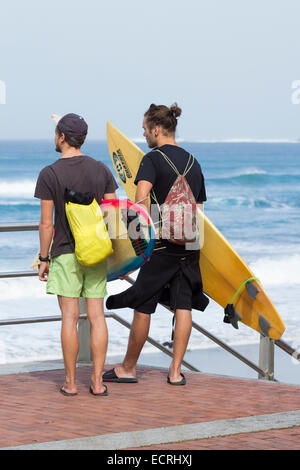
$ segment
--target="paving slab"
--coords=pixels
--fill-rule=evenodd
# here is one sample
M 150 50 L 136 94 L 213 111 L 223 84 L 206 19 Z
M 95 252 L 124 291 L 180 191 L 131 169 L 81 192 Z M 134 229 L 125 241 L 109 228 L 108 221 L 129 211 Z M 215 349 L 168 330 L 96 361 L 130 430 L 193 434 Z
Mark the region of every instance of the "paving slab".
M 64 380 L 64 369 L 42 370 L 0 376 L 0 413 L 1 417 L 0 430 L 0 448 L 26 448 L 92 449 L 124 449 L 179 442 L 201 440 L 225 439 L 235 435 L 285 429 L 300 426 L 300 387 L 263 381 L 242 379 L 186 372 L 187 386 L 175 387 L 167 384 L 167 370 L 155 368 L 139 367 L 137 374 L 139 380 L 138 384 L 108 384 L 109 392 L 108 397 L 93 397 L 88 392 L 92 370 L 90 366 L 83 366 L 77 369 L 78 397 L 64 397 L 58 390 Z M 284 440 L 290 442 L 293 447 L 293 440 Z M 113 367 L 107 364 L 106 369 Z

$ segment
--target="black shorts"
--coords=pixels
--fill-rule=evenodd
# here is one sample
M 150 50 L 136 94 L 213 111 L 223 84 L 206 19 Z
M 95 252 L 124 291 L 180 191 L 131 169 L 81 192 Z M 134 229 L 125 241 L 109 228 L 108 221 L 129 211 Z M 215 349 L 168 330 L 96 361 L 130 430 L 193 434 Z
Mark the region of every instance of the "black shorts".
M 151 314 L 155 312 L 158 303 L 162 303 L 166 302 L 173 312 L 177 309 L 192 310 L 192 294 L 193 296 L 191 285 L 187 278 L 184 275 L 180 269 L 177 273 L 148 300 L 138 306 L 138 311 L 142 313 Z M 162 273 L 159 273 L 159 278 L 161 277 Z
M 106 304 L 107 309 L 115 309 L 129 307 L 134 309 L 139 312 L 149 314 L 154 313 L 158 303 L 168 306 L 173 311 L 180 309 L 190 310 L 193 308 L 204 311 L 209 301 L 203 293 L 202 281 L 199 264 L 199 251 L 190 254 L 177 256 L 156 252 L 152 254 L 150 261 L 144 264 L 140 270 L 134 285 L 122 293 L 108 297 Z

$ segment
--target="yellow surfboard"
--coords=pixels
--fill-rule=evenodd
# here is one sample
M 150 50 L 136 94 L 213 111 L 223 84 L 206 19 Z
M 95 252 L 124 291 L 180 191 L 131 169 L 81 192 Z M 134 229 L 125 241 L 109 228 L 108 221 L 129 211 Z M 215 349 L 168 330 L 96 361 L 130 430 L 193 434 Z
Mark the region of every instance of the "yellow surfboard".
M 224 308 L 229 305 L 225 312 L 230 312 L 229 321 L 238 329 L 238 320 L 260 333 L 273 339 L 280 339 L 285 329 L 285 325 L 259 281 L 254 274 L 225 238 L 205 215 L 199 210 L 199 221 L 203 229 L 203 243 L 200 256 L 200 266 L 205 293 Z M 107 139 L 109 150 L 114 167 L 129 199 L 134 202 L 136 189 L 134 182 L 144 152 L 113 125 L 108 121 L 107 126 Z

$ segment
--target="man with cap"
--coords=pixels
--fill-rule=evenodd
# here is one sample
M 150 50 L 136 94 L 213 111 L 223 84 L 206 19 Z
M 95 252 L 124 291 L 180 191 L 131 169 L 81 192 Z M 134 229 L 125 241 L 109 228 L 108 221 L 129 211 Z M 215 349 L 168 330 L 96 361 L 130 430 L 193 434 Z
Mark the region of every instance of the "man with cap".
M 107 348 L 108 336 L 103 307 L 103 299 L 106 294 L 106 284 L 107 278 L 106 261 L 87 267 L 80 265 L 76 257 L 74 240 L 66 218 L 64 203 L 64 191 L 66 187 L 79 192 L 93 192 L 98 203 L 105 199 L 115 198 L 116 182 L 109 168 L 101 162 L 83 154 L 81 148 L 87 136 L 88 127 L 85 121 L 80 115 L 70 113 L 66 115 L 59 120 L 56 127 L 55 136 L 56 151 L 62 156 L 52 164 L 47 166 L 40 172 L 37 182 L 34 196 L 41 200 L 41 216 L 39 228 L 40 240 L 40 260 L 39 279 L 47 283 L 46 293 L 57 295 L 62 315 L 61 340 L 65 367 L 65 382 L 59 390 L 64 396 L 72 396 L 77 395 L 76 378 L 76 363 L 79 347 L 77 324 L 79 313 L 79 297 L 85 297 L 87 304 L 87 313 L 91 326 L 91 346 L 93 361 L 93 373 L 91 379 L 90 394 L 101 396 L 107 395 L 107 388 L 102 382 L 102 374 Z M 55 219 L 53 227 L 53 211 L 55 207 Z M 51 262 L 48 256 L 51 245 Z

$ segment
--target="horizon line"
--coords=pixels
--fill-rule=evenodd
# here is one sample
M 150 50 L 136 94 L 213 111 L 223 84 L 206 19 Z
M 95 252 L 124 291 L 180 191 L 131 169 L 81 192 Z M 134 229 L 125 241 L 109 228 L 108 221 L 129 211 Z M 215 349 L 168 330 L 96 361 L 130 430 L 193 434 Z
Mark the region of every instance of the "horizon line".
M 300 143 L 300 137 L 295 138 L 217 138 L 205 139 L 207 138 L 199 139 L 188 139 L 180 138 L 174 139 L 180 143 Z M 10 142 L 33 141 L 51 141 L 54 139 L 45 137 L 37 138 L 31 138 L 27 137 L 21 138 L 0 138 L 0 142 Z M 105 138 L 88 138 L 84 144 L 90 142 L 105 142 L 108 140 Z M 139 137 L 138 137 L 128 139 L 134 142 L 146 144 L 146 140 Z

